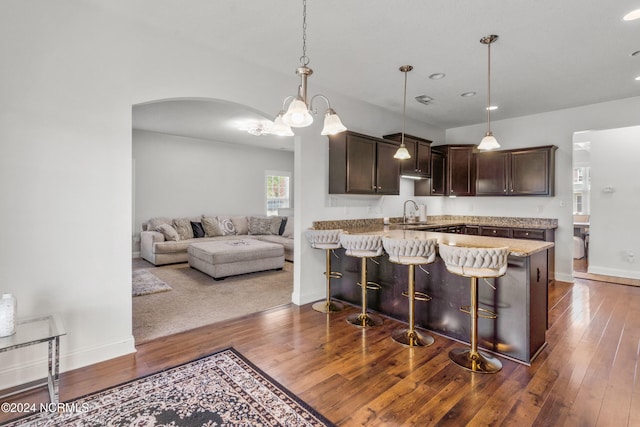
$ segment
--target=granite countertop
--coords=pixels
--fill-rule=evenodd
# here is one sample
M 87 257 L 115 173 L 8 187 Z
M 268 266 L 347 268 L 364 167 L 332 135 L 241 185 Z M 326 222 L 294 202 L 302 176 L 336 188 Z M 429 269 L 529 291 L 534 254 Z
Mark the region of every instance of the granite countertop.
M 438 216 L 428 216 L 426 222 L 417 222 L 402 224 L 402 218 L 389 218 L 389 225 L 398 229 L 411 229 L 427 227 L 435 227 L 465 225 L 474 225 L 498 227 L 539 229 L 556 229 L 558 225 L 557 219 L 541 218 L 501 217 L 440 215 Z M 313 228 L 318 229 L 342 229 L 352 231 L 375 231 L 382 230 L 385 224 L 383 218 L 367 218 L 365 219 L 331 220 L 327 221 L 317 221 L 313 223 Z
M 443 244 L 467 247 L 490 248 L 505 247 L 509 248 L 510 255 L 521 257 L 529 256 L 535 253 L 549 249 L 554 246 L 554 242 L 546 242 L 542 241 L 492 237 L 469 235 L 425 231 L 405 230 L 395 230 L 387 229 L 372 231 L 357 232 L 352 230 L 347 233 L 352 234 L 371 234 L 400 239 L 436 239 L 439 244 Z

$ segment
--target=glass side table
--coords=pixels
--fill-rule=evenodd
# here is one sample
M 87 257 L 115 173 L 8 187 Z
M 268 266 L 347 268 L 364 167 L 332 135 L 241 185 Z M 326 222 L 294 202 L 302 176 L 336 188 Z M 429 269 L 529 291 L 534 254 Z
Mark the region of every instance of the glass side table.
M 0 353 L 41 343 L 48 342 L 48 372 L 47 381 L 27 388 L 23 388 L 12 393 L 0 397 L 5 397 L 46 385 L 47 384 L 51 402 L 54 403 L 59 403 L 59 345 L 60 337 L 66 334 L 62 323 L 56 314 L 46 316 L 19 320 L 16 325 L 16 332 L 12 335 L 0 338 Z

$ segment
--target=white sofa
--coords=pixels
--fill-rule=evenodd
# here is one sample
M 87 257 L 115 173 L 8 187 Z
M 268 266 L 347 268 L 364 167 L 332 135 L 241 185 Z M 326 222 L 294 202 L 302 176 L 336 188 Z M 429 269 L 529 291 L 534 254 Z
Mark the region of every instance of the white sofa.
M 188 248 L 191 243 L 202 242 L 210 240 L 249 239 L 255 239 L 283 245 L 285 260 L 293 262 L 293 217 L 274 216 L 270 217 L 258 216 L 224 216 L 203 215 L 200 217 L 180 218 L 156 217 L 143 224 L 141 234 L 141 257 L 155 265 L 160 265 L 188 262 Z

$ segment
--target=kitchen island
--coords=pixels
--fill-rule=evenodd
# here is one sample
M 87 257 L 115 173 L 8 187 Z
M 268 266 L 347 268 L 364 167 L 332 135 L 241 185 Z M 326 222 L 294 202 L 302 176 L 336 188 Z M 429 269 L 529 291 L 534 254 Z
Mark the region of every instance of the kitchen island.
M 553 247 L 553 243 L 549 242 L 422 231 L 393 229 L 386 228 L 382 230 L 349 230 L 353 234 L 376 234 L 393 238 L 422 239 L 435 239 L 441 244 L 475 247 L 509 247 L 508 269 L 504 276 L 487 280 L 497 289 L 493 289 L 483 279 L 479 281 L 479 306 L 497 313 L 497 319 L 479 318 L 478 331 L 480 347 L 528 365 L 544 346 L 547 326 L 547 251 Z M 416 302 L 415 325 L 461 342 L 468 342 L 470 323 L 469 316 L 459 310 L 460 306 L 469 305 L 469 279 L 449 273 L 438 256 L 434 263 L 416 269 L 416 290 L 427 294 L 433 299 L 428 302 Z M 390 263 L 388 255 L 384 254 L 376 259 L 378 264 L 368 261 L 368 280 L 378 283 L 382 287 L 377 291 L 369 291 L 367 306 L 373 311 L 406 322 L 408 318 L 408 301 L 402 294 L 407 288 L 407 266 Z M 359 281 L 360 262 L 358 258 L 346 256 L 343 250 L 336 250 L 338 258 L 333 260 L 333 270 L 342 272 L 342 278 L 332 281 L 332 297 L 356 305 L 360 304 L 361 288 L 355 284 Z

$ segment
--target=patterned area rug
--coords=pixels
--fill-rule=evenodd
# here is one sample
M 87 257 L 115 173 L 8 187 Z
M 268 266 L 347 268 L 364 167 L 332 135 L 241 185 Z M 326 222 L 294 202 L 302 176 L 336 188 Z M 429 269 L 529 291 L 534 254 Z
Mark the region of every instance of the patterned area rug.
M 11 422 L 7 426 L 183 426 L 334 426 L 329 421 L 276 382 L 233 349 L 229 348 L 189 363 L 69 402 L 65 402 L 63 410 L 58 412 L 42 412 Z
M 134 297 L 172 290 L 171 286 L 170 286 L 147 270 L 143 269 L 134 270 L 132 274 L 132 294 Z

